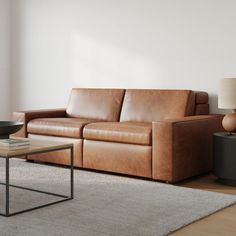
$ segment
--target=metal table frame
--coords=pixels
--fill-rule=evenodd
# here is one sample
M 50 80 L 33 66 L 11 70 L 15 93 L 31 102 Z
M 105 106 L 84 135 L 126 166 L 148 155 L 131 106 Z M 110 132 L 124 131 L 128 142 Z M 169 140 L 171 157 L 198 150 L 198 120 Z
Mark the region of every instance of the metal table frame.
M 74 198 L 74 149 L 72 144 L 70 147 L 56 148 L 52 150 L 34 152 L 38 154 L 43 153 L 61 150 L 70 149 L 70 195 L 68 196 L 39 190 L 25 187 L 16 185 L 11 185 L 9 180 L 10 178 L 9 174 L 10 170 L 10 159 L 13 158 L 23 156 L 27 154 L 14 155 L 16 156 L 8 157 L 3 157 L 1 158 L 5 158 L 5 171 L 6 169 L 5 178 L 6 183 L 0 183 L 1 185 L 5 185 L 5 214 L 0 212 L 0 216 L 3 216 L 8 217 L 12 216 L 31 211 L 37 209 L 56 204 L 62 202 L 66 201 L 71 200 Z M 54 196 L 60 197 L 63 199 L 52 202 L 38 206 L 19 211 L 10 213 L 10 197 L 9 188 L 11 187 L 16 188 L 37 192 Z

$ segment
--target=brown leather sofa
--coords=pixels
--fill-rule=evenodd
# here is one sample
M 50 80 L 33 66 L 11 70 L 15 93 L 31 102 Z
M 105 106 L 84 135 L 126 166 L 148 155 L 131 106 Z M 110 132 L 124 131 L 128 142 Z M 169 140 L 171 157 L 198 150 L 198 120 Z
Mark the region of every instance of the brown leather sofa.
M 24 127 L 15 136 L 27 137 L 34 139 L 67 141 L 74 143 L 75 153 L 75 166 L 80 167 L 150 178 L 162 181 L 175 182 L 210 171 L 212 167 L 212 133 L 223 130 L 221 125 L 222 115 L 209 115 L 208 93 L 202 92 L 196 92 L 189 90 L 179 90 L 103 89 L 72 89 L 67 108 L 63 109 L 28 111 L 20 111 L 13 114 L 14 120 L 25 122 Z M 27 159 L 66 165 L 69 161 L 68 151 L 58 151 L 51 153 L 28 156 Z

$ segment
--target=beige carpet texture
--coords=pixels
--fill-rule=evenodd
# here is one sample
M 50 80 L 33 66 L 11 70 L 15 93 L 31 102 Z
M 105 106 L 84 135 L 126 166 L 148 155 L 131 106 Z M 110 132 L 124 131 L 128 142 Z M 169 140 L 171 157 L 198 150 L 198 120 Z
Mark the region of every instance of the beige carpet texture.
M 29 212 L 7 218 L 0 216 L 0 236 L 7 236 L 86 236 L 157 236 L 166 235 L 190 223 L 215 212 L 236 202 L 235 196 L 174 186 L 151 181 L 112 175 L 82 170 L 75 170 L 75 199 Z M 62 194 L 69 192 L 69 177 L 70 173 L 69 169 L 65 168 L 26 162 L 22 160 L 12 159 L 10 162 L 10 179 L 11 183 Z M 57 200 L 57 197 L 50 196 L 21 189 L 10 188 L 10 207 L 11 211 L 20 210 Z M 4 159 L 0 159 L 0 181 L 5 182 L 5 164 Z M 0 186 L 0 211 L 3 212 L 5 201 L 4 186 Z

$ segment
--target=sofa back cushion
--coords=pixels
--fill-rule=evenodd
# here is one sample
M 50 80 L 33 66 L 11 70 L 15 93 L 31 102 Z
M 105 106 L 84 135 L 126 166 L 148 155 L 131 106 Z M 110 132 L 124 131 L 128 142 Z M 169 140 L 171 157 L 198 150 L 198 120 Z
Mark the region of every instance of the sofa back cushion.
M 208 93 L 200 91 L 195 91 L 195 110 L 194 114 L 197 115 L 208 115 L 209 113 L 209 108 L 208 97 Z
M 125 90 L 121 89 L 95 89 L 77 88 L 72 89 L 70 97 L 66 111 L 68 117 L 76 117 L 109 121 L 119 121 L 120 113 L 124 95 Z
M 195 114 L 194 113 L 195 105 L 195 93 L 190 90 L 152 90 L 144 89 L 146 90 L 134 89 L 127 89 L 125 95 L 121 115 L 120 121 L 127 121 L 150 122 L 160 120 L 168 118 L 177 118 Z

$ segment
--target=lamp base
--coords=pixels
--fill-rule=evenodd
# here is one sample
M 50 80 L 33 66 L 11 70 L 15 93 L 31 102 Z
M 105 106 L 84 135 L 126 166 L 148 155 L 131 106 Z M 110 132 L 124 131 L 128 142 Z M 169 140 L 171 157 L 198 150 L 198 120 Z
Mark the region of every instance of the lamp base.
M 235 109 L 233 113 L 228 113 L 230 114 L 225 115 L 222 121 L 222 125 L 225 130 L 231 133 L 236 133 L 236 114 Z

